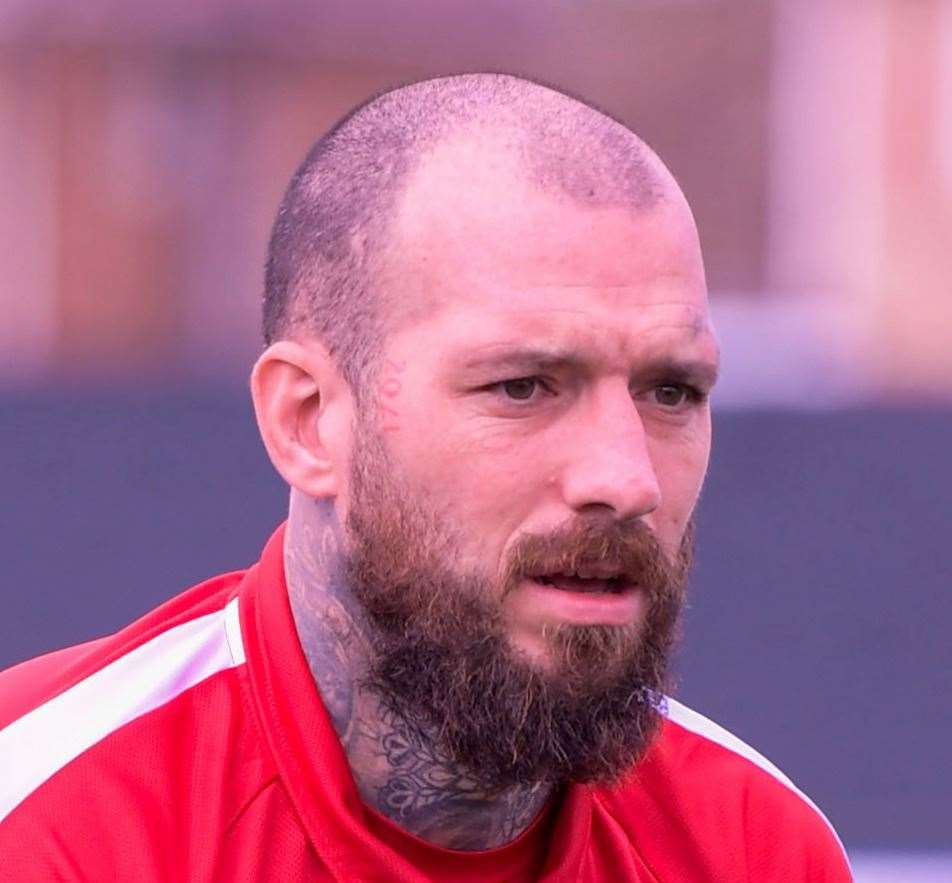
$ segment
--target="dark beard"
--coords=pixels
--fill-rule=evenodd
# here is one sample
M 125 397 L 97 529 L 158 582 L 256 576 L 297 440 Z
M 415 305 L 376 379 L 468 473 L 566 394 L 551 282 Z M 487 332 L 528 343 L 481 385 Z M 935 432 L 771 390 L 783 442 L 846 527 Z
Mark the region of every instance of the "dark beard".
M 376 434 L 361 426 L 355 451 L 347 528 L 351 547 L 345 565 L 346 578 L 374 629 L 375 653 L 365 684 L 388 706 L 489 793 L 518 784 L 616 781 L 642 755 L 659 729 L 661 702 L 690 560 L 692 530 L 688 530 L 676 561 L 670 563 L 649 530 L 639 521 L 583 520 L 547 536 L 522 535 L 512 548 L 502 591 L 483 575 L 456 570 L 459 531 L 400 484 Z M 502 621 L 500 597 L 528 573 L 559 570 L 579 560 L 615 560 L 636 576 L 649 601 L 644 621 L 630 626 L 561 626 L 546 635 L 553 664 L 544 671 L 512 648 Z

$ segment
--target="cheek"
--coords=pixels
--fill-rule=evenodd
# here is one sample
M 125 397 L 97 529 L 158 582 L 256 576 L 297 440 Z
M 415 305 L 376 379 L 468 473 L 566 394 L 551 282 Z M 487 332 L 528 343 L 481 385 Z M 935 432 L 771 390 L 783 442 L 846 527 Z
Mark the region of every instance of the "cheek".
M 429 477 L 435 492 L 442 496 L 467 525 L 486 538 L 497 531 L 504 530 L 510 522 L 518 521 L 522 503 L 531 497 L 533 487 L 524 470 L 513 469 L 511 465 L 480 462 L 471 457 L 453 457 L 449 458 L 448 468 L 435 470 Z
M 662 506 L 657 519 L 664 524 L 665 534 L 669 530 L 679 538 L 692 514 L 699 496 L 707 469 L 710 447 L 709 431 L 702 431 L 677 446 L 659 445 L 651 453 L 662 492 Z
M 464 560 L 482 570 L 491 566 L 513 532 L 524 519 L 533 502 L 538 500 L 540 495 L 538 476 L 531 470 L 518 466 L 511 455 L 497 456 L 480 445 L 454 443 L 445 436 L 422 447 L 411 467 L 414 485 L 426 491 L 436 506 L 445 511 L 460 530 L 464 545 L 459 551 Z
M 387 441 L 409 466 L 419 483 L 428 487 L 435 493 L 447 493 L 462 503 L 472 502 L 478 504 L 486 499 L 500 503 L 499 495 L 510 495 L 516 487 L 526 481 L 527 463 L 539 462 L 538 452 L 529 440 L 513 436 L 512 429 L 500 424 L 479 419 L 464 411 L 441 408 L 436 401 L 429 408 L 410 402 L 402 415 L 400 431 L 389 436 Z

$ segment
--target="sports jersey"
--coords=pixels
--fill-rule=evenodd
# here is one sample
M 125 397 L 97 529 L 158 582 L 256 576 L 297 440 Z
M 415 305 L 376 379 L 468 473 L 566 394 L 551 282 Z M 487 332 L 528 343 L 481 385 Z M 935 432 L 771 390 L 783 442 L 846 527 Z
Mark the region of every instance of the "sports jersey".
M 844 852 L 834 831 L 816 807 L 775 767 L 727 731 L 675 701 L 668 700 L 663 728 L 645 757 L 614 788 L 575 784 L 564 788 L 521 836 L 500 848 L 471 853 L 440 848 L 413 836 L 363 803 L 297 638 L 284 581 L 282 527 L 269 541 L 259 562 L 247 571 L 227 574 L 193 587 L 114 635 L 24 662 L 0 675 L 0 880 L 226 883 L 283 881 L 454 881 L 586 881 L 658 883 L 847 883 L 851 878 Z

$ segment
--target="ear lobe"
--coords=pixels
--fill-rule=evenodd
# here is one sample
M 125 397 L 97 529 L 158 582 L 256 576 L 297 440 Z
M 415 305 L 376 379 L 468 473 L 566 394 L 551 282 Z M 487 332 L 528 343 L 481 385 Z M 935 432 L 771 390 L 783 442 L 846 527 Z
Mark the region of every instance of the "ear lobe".
M 333 497 L 339 492 L 341 475 L 349 449 L 346 429 L 349 425 L 350 396 L 328 352 L 316 341 L 302 342 L 283 340 L 270 345 L 256 362 L 251 375 L 251 391 L 259 430 L 271 461 L 288 484 L 312 498 Z

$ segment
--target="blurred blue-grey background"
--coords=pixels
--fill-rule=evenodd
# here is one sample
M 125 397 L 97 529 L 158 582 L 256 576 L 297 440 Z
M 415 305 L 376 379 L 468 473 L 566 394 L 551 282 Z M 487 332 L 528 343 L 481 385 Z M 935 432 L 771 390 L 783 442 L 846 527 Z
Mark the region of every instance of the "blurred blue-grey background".
M 681 698 L 755 745 L 793 777 L 829 815 L 851 851 L 860 883 L 952 880 L 952 772 L 947 758 L 952 726 L 952 547 L 947 540 L 952 476 L 952 2 L 920 1 L 567 0 L 520 4 L 450 0 L 145 2 L 0 0 L 0 561 L 0 666 L 113 630 L 194 581 L 251 563 L 286 509 L 286 491 L 268 464 L 254 426 L 245 380 L 259 346 L 258 309 L 265 241 L 282 189 L 309 144 L 355 102 L 398 82 L 453 71 L 499 69 L 536 76 L 594 100 L 633 126 L 669 163 L 695 209 L 706 257 L 714 314 L 726 354 L 710 475 L 700 508 L 698 565 L 679 665 Z

